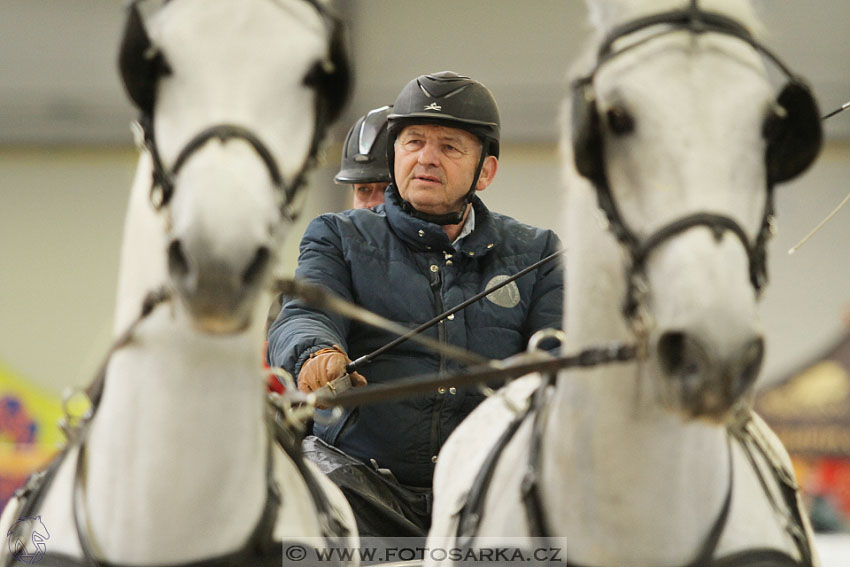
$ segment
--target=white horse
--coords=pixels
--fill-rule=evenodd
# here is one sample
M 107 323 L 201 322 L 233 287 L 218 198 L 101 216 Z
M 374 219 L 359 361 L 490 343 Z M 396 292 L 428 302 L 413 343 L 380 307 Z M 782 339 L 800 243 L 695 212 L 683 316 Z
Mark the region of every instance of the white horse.
M 340 491 L 295 454 L 293 458 L 274 443 L 269 428 L 261 360 L 267 309 L 271 302 L 270 275 L 295 208 L 293 201 L 327 126 L 338 114 L 348 90 L 348 70 L 336 21 L 317 0 L 174 0 L 145 17 L 137 2 L 130 7 L 119 63 L 129 94 L 142 113 L 145 143 L 130 199 L 122 251 L 115 329 L 117 335 L 133 328 L 109 358 L 102 389 L 93 389 L 96 410 L 46 476 L 32 482 L 30 493 L 8 505 L 0 526 L 3 534 L 23 516 L 41 521 L 40 549 L 56 563 L 172 565 L 203 561 L 212 564 L 280 564 L 282 543 L 334 535 L 337 544 L 356 544 L 354 517 Z M 137 320 L 144 298 L 162 288 L 170 299 Z M 14 543 L 32 546 L 16 529 Z
M 812 565 L 809 527 L 801 513 L 786 452 L 749 407 L 751 392 L 763 358 L 763 338 L 757 315 L 758 296 L 765 283 L 764 253 L 773 220 L 772 186 L 802 172 L 816 156 L 822 139 L 816 106 L 805 85 L 787 75 L 782 93 L 768 79 L 766 66 L 787 70 L 751 34 L 760 28 L 750 6 L 742 0 L 664 1 L 611 0 L 588 4 L 596 31 L 595 57 L 583 65 L 571 97 L 572 116 L 566 119 L 563 158 L 567 191 L 564 234 L 568 250 L 565 313 L 566 352 L 617 342 L 638 344 L 638 361 L 562 371 L 548 388 L 540 376 L 522 377 L 486 401 L 457 428 L 440 453 L 434 481 L 434 517 L 427 547 L 519 545 L 512 537 L 567 538 L 567 554 L 538 556 L 589 566 L 758 565 Z M 481 467 L 511 423 L 515 424 L 492 468 Z M 523 540 L 525 546 L 553 540 Z

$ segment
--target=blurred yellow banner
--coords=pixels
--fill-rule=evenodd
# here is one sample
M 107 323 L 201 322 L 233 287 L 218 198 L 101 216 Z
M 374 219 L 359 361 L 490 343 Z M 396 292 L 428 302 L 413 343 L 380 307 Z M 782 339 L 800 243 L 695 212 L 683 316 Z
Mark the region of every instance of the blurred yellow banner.
M 0 362 L 0 511 L 16 488 L 23 484 L 30 473 L 44 466 L 57 451 L 65 439 L 58 425 L 62 411 L 59 397 L 35 386 Z

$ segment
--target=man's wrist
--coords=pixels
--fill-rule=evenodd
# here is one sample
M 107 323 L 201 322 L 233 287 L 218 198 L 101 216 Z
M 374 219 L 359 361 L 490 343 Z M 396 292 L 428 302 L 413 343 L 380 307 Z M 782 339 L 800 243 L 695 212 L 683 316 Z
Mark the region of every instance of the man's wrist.
M 335 352 L 343 355 L 347 357 L 346 353 L 337 345 L 333 345 L 330 347 L 322 347 L 317 350 L 310 353 L 308 357 L 308 360 L 324 354 Z

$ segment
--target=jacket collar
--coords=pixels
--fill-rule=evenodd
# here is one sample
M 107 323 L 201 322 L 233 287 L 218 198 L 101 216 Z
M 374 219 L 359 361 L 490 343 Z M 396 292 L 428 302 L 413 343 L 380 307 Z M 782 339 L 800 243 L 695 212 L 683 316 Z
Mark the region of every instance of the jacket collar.
M 475 196 L 472 203 L 475 213 L 475 228 L 470 234 L 462 238 L 455 249 L 440 225 L 412 217 L 402 210 L 397 193 L 392 187 L 388 187 L 385 194 L 385 209 L 388 221 L 393 232 L 412 249 L 425 252 L 430 251 L 474 257 L 484 255 L 498 245 L 497 234 L 489 211 L 479 197 Z

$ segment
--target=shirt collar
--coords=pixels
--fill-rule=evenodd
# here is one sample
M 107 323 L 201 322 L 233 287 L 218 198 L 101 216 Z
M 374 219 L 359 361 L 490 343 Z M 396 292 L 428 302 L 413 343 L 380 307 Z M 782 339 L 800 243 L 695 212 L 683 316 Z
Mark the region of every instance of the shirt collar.
M 461 239 L 473 232 L 475 225 L 475 212 L 474 207 L 470 206 L 469 209 L 469 213 L 463 226 L 461 231 L 457 237 L 452 243 L 452 246 L 456 247 Z

